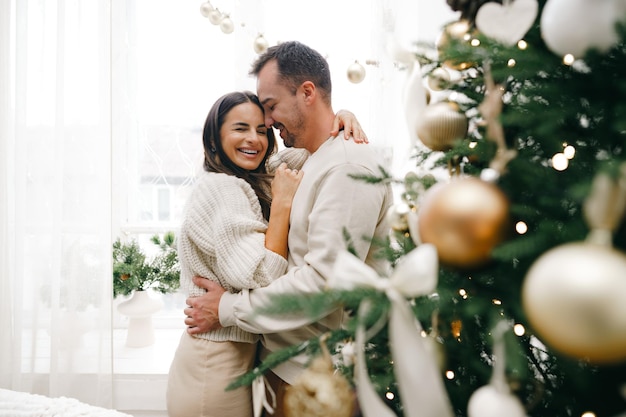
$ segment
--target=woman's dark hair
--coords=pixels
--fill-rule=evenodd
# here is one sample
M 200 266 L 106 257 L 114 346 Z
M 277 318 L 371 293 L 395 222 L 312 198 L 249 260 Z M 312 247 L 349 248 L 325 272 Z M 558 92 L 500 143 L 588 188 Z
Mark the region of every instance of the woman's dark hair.
M 218 99 L 211 108 L 206 119 L 203 132 L 204 160 L 203 166 L 206 171 L 233 175 L 246 181 L 252 188 L 258 197 L 265 219 L 269 219 L 269 213 L 271 201 L 270 186 L 271 175 L 267 174 L 266 162 L 269 156 L 275 152 L 276 140 L 272 128 L 267 129 L 268 147 L 267 152 L 258 168 L 252 171 L 241 168 L 231 161 L 225 153 L 221 143 L 220 130 L 228 113 L 235 107 L 241 104 L 249 102 L 257 106 L 263 113 L 263 107 L 256 95 L 248 91 L 228 93 Z

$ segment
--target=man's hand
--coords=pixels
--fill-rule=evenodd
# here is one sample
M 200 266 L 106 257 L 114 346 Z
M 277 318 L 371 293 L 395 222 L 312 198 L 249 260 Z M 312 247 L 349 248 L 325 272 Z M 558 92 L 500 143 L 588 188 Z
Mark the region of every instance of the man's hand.
M 190 334 L 199 334 L 218 329 L 222 327 L 219 321 L 219 304 L 222 294 L 226 291 L 220 285 L 210 280 L 198 276 L 194 276 L 192 281 L 198 286 L 207 290 L 204 295 L 196 297 L 188 297 L 186 301 L 188 307 L 183 310 L 186 317 L 184 322 L 188 326 L 187 331 Z

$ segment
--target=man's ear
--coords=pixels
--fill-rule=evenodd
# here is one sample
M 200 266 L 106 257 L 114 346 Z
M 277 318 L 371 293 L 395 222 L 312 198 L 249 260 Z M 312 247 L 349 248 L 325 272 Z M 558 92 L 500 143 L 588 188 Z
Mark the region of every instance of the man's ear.
M 309 103 L 316 98 L 316 87 L 314 83 L 310 81 L 304 81 L 301 86 L 301 90 L 304 95 L 304 99 L 306 103 Z

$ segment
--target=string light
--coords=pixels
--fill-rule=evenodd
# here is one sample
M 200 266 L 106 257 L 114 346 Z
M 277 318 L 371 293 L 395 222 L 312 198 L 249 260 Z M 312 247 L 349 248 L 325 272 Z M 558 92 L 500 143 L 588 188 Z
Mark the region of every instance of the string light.
M 575 60 L 574 56 L 571 54 L 566 54 L 563 58 L 563 62 L 564 64 L 569 66 L 573 64 Z
M 525 327 L 521 324 L 515 324 L 513 328 L 514 334 L 518 336 L 523 336 L 525 333 Z
M 563 153 L 567 159 L 573 159 L 574 156 L 576 151 L 574 147 L 570 145 L 566 145 L 563 151 Z
M 524 50 L 526 49 L 528 45 L 526 41 L 524 40 L 519 40 L 517 44 L 517 45 L 520 50 Z
M 553 168 L 558 171 L 564 171 L 569 165 L 569 161 L 567 157 L 562 153 L 558 153 L 553 156 L 551 160 Z
M 526 223 L 522 221 L 518 221 L 515 226 L 516 232 L 521 235 L 526 233 L 528 231 L 528 227 Z
M 448 380 L 452 380 L 455 378 L 455 374 L 454 371 L 450 370 L 449 370 L 447 371 L 446 371 L 445 375 Z

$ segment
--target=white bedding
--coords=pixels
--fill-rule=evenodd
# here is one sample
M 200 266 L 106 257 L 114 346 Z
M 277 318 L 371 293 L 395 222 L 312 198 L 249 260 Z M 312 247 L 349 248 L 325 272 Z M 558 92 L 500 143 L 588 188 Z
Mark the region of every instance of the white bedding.
M 40 395 L 14 391 L 4 389 L 0 389 L 0 416 L 3 417 L 13 416 L 18 417 L 77 417 L 81 416 L 98 417 L 133 417 L 128 414 L 123 413 L 113 410 L 92 406 L 81 402 L 76 399 L 64 397 L 52 398 Z

